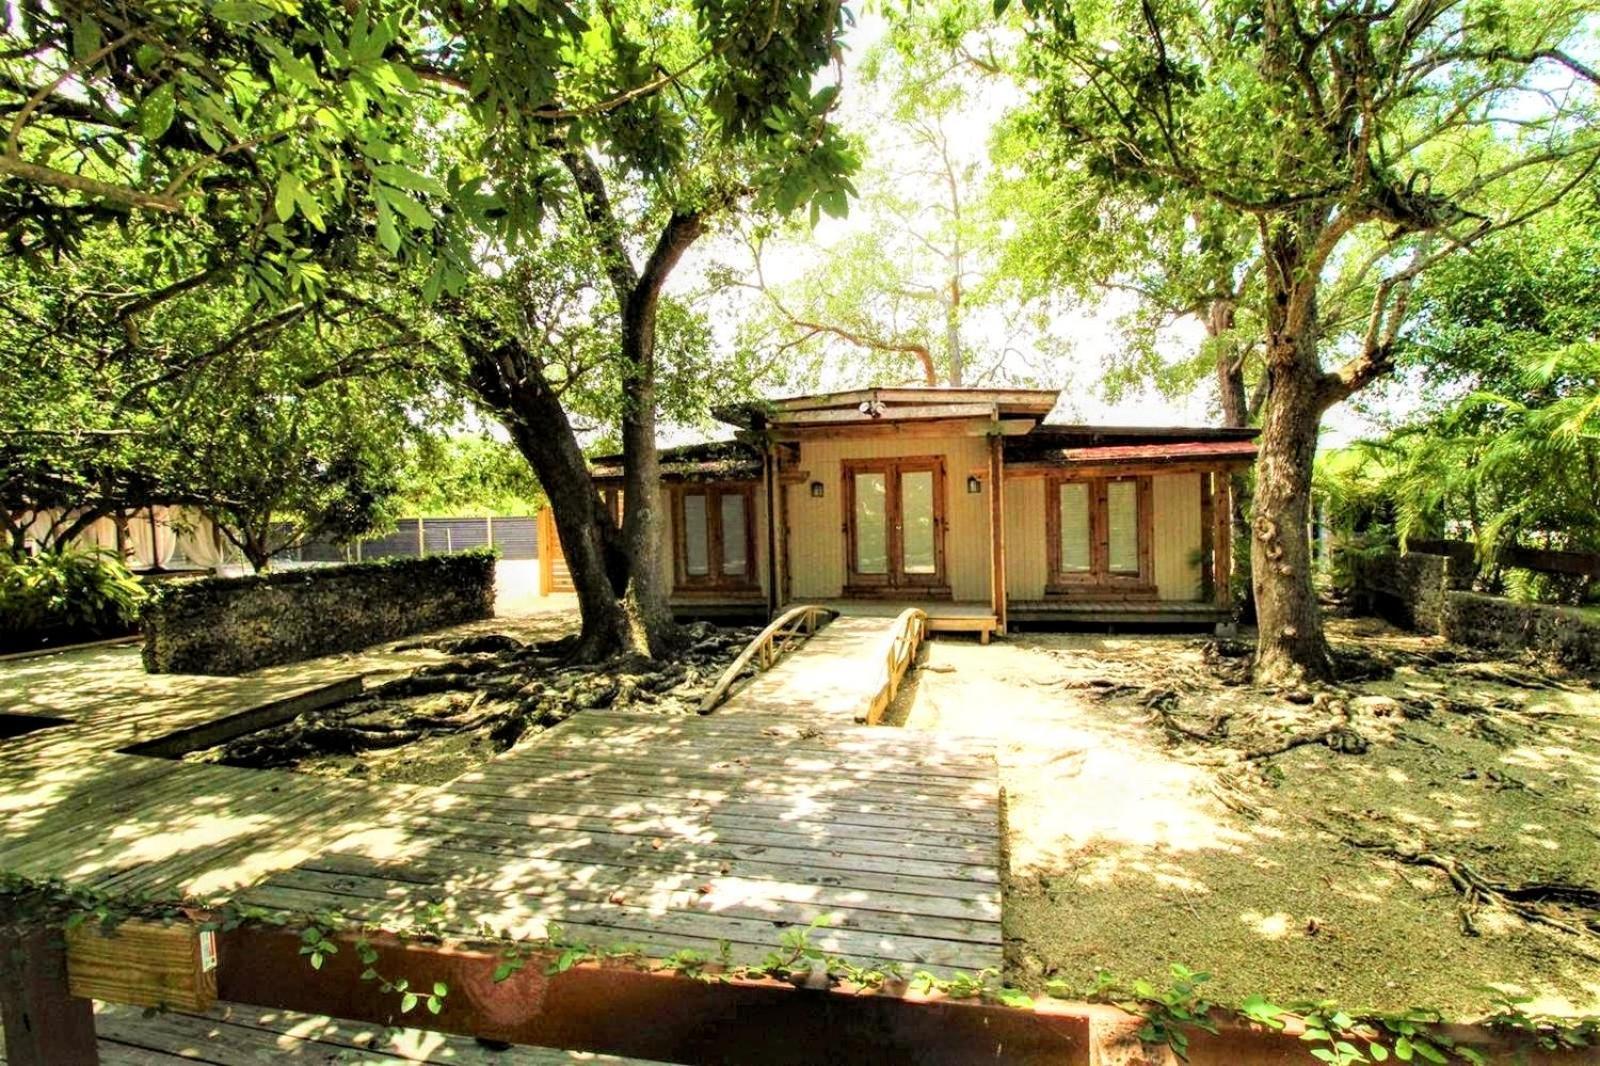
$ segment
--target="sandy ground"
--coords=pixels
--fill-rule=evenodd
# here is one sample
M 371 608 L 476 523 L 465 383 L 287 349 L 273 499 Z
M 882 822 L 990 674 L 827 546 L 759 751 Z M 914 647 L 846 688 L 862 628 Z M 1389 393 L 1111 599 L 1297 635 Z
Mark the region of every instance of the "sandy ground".
M 934 640 L 891 718 L 911 728 L 982 734 L 997 739 L 1007 818 L 1006 932 L 1010 980 L 1037 989 L 1053 978 L 1087 990 L 1100 967 L 1123 979 L 1163 977 L 1174 961 L 1213 972 L 1212 993 L 1230 1003 L 1260 991 L 1282 1003 L 1328 999 L 1367 1012 L 1430 1006 L 1462 1018 L 1487 1012 L 1496 988 L 1535 995 L 1537 1009 L 1576 1015 L 1600 1010 L 1600 938 L 1536 927 L 1494 905 L 1469 911 L 1476 936 L 1464 932 L 1460 895 L 1443 872 L 1345 841 L 1382 842 L 1459 859 L 1486 877 L 1512 882 L 1600 883 L 1600 692 L 1580 680 L 1562 688 L 1526 688 L 1540 677 L 1530 671 L 1491 664 L 1430 662 L 1453 657 L 1440 643 L 1362 620 L 1332 623 L 1338 647 L 1363 648 L 1398 666 L 1390 679 L 1348 685 L 1341 697 L 1358 707 L 1349 724 L 1371 743 L 1362 754 L 1342 754 L 1319 742 L 1270 757 L 1242 759 L 1327 712 L 1222 680 L 1203 654 L 1207 641 L 1177 636 L 1024 635 L 986 647 L 958 638 Z M 1233 721 L 1227 739 L 1204 743 L 1165 726 L 1206 733 L 1221 715 Z M 1559 915 L 1582 925 L 1600 914 Z

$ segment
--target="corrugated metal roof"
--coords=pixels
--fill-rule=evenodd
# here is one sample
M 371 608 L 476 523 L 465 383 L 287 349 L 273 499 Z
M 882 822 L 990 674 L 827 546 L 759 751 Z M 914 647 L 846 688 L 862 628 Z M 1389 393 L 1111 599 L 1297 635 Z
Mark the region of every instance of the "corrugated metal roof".
M 1219 459 L 1247 460 L 1256 457 L 1257 447 L 1252 440 L 1207 440 L 1203 441 L 1172 441 L 1127 445 L 1102 445 L 1034 450 L 1024 459 L 1069 465 L 1092 465 L 1122 463 L 1137 463 L 1154 464 Z M 1008 457 L 1015 461 L 1021 457 Z

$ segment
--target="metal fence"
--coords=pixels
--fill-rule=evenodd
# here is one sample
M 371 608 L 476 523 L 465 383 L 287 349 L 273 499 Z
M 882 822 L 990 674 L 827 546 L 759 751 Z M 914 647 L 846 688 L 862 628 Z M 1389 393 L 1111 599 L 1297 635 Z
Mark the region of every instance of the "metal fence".
M 422 518 L 401 520 L 395 530 L 383 536 L 347 544 L 313 540 L 289 555 L 300 562 L 340 562 L 398 557 L 415 558 L 425 555 L 442 554 L 489 546 L 499 548 L 502 558 L 510 560 L 532 560 L 537 558 L 537 520 L 533 517 L 479 518 Z

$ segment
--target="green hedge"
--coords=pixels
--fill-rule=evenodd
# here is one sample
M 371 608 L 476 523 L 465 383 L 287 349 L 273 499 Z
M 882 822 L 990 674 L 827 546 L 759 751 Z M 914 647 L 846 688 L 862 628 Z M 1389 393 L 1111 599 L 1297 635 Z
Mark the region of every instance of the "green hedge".
M 270 572 L 266 574 L 173 582 L 155 590 L 140 616 L 145 639 L 143 658 L 147 672 L 233 675 L 262 667 L 355 650 L 415 633 L 493 616 L 495 553 L 485 549 L 452 554 Z

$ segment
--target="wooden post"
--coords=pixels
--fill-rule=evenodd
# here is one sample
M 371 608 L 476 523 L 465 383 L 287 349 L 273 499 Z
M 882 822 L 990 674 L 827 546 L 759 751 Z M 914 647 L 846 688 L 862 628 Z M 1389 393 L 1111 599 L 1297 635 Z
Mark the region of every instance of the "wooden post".
M 1228 469 L 1220 468 L 1213 475 L 1214 485 L 1212 505 L 1214 560 L 1215 602 L 1219 608 L 1232 609 L 1231 577 L 1232 573 L 1232 527 L 1231 481 Z
M 486 514 L 485 520 L 486 547 L 493 549 L 494 544 L 493 535 L 492 514 Z
M 1216 527 L 1214 517 L 1213 481 L 1218 477 L 1215 473 L 1207 471 L 1199 474 L 1201 501 L 1201 520 L 1200 524 L 1201 542 L 1201 601 L 1211 600 L 1215 602 L 1216 587 L 1215 582 L 1215 537 Z
M 537 549 L 539 568 L 539 596 L 549 596 L 553 590 L 554 544 L 556 539 L 554 535 L 553 520 L 548 504 L 538 512 L 536 520 L 537 538 Z
M 783 603 L 780 593 L 777 554 L 777 520 L 776 493 L 778 489 L 778 463 L 775 444 L 768 440 L 763 449 L 765 484 L 766 535 L 765 551 L 766 555 L 767 595 L 769 618 L 775 618 Z
M 418 558 L 423 558 L 426 554 L 425 532 L 424 519 L 418 516 L 417 523 L 417 552 Z
M 5 1061 L 11 1066 L 96 1066 L 98 1059 L 92 1002 L 69 994 L 65 946 L 59 930 L 35 926 L 21 928 L 0 927 L 0 1019 L 4 1028 Z
M 989 464 L 991 547 L 991 597 L 998 630 L 1005 633 L 1007 621 L 1007 601 L 1004 524 L 1003 437 L 998 434 L 990 435 L 990 460 Z

